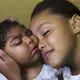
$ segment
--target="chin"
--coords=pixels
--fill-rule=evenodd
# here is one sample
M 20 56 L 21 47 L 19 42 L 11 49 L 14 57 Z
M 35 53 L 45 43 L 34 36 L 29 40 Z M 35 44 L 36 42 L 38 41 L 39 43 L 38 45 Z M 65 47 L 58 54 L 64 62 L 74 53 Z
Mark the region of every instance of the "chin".
M 48 64 L 53 68 L 59 69 L 61 66 L 60 62 L 55 61 L 57 62 L 50 61 L 52 62 L 47 62 L 47 64 Z
M 25 68 L 29 68 L 34 66 L 38 64 L 39 60 L 35 60 L 31 61 L 27 63 L 22 65 L 21 67 Z
M 36 57 L 32 59 L 27 62 L 20 64 L 21 67 L 24 68 L 32 67 L 36 65 L 39 61 L 39 57 L 38 56 L 34 56 Z

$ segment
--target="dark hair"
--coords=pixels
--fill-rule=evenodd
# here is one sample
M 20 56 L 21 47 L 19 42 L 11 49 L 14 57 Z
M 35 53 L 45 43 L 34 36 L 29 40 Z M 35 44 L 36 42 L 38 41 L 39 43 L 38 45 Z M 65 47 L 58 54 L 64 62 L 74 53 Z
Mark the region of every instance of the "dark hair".
M 31 30 L 27 29 L 24 25 L 19 23 L 18 21 L 13 18 L 9 18 L 11 19 L 7 19 L 1 22 L 0 25 L 0 49 L 3 49 L 6 43 L 6 38 L 7 32 L 9 32 L 12 28 L 17 26 L 21 28 L 24 32 L 27 37 L 28 35 L 28 37 L 32 35 L 32 34 Z
M 4 47 L 6 42 L 6 37 L 8 31 L 9 33 L 9 30 L 15 26 L 18 26 L 16 25 L 20 26 L 21 24 L 17 21 L 15 19 L 9 18 L 11 19 L 7 19 L 1 22 L 0 25 L 0 49 L 4 49 L 2 48 Z
M 80 12 L 78 8 L 70 2 L 67 0 L 45 0 L 37 4 L 32 13 L 31 18 L 31 19 L 36 15 L 41 12 L 47 9 L 49 9 L 52 14 L 59 14 L 65 17 L 70 18 L 75 14 L 76 14 L 80 15 Z

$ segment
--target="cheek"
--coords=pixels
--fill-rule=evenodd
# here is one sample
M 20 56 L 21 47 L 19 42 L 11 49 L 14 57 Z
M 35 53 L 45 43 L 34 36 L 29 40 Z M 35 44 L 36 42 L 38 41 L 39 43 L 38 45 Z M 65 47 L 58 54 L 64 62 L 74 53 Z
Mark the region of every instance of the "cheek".
M 53 47 L 55 53 L 56 52 L 61 58 L 66 56 L 70 53 L 72 49 L 72 44 L 73 46 L 74 42 L 72 39 L 74 39 L 72 37 L 73 35 L 66 30 L 67 31 L 63 30 L 65 31 L 61 31 L 55 32 L 48 37 L 48 40 L 51 46 Z
M 59 44 L 61 47 L 62 43 L 63 45 L 66 40 L 66 36 L 67 36 L 65 32 L 56 30 L 55 31 L 51 33 L 48 37 L 48 42 L 53 46 L 57 46 L 58 48 Z
M 50 34 L 48 38 L 48 43 L 54 50 L 56 52 L 62 55 L 65 54 L 65 53 L 68 49 L 69 46 L 67 45 L 69 44 L 67 39 L 63 33 L 56 32 L 51 34 Z
M 16 47 L 10 49 L 9 51 L 8 49 L 8 54 L 12 57 L 16 59 L 17 59 L 27 56 L 28 57 L 30 55 L 29 52 L 30 54 L 29 49 L 27 46 L 20 46 L 18 47 L 14 48 Z
M 47 40 L 48 44 L 52 46 L 52 47 L 58 44 L 59 43 L 58 39 L 59 41 L 59 38 L 57 34 L 55 34 L 51 33 L 47 38 Z
M 30 52 L 29 48 L 25 45 L 23 46 L 17 47 L 15 50 L 18 54 L 23 55 L 29 54 Z

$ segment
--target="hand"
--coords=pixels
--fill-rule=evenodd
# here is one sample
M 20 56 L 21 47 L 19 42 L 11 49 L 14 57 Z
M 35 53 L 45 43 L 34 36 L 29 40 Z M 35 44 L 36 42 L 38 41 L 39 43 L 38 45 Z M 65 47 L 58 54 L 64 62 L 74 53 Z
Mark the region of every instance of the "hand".
M 21 77 L 20 68 L 16 61 L 13 59 L 2 50 L 0 48 L 0 72 L 6 77 L 7 77 L 8 80 L 21 80 Z

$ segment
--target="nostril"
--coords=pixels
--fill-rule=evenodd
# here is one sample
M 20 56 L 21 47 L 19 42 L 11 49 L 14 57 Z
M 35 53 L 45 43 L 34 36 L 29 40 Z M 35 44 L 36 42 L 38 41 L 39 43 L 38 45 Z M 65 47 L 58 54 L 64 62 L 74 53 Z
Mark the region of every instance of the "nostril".
M 45 45 L 41 45 L 40 48 L 40 50 L 43 50 L 45 47 Z
M 43 47 L 45 46 L 41 46 L 41 49 L 45 48 Z

